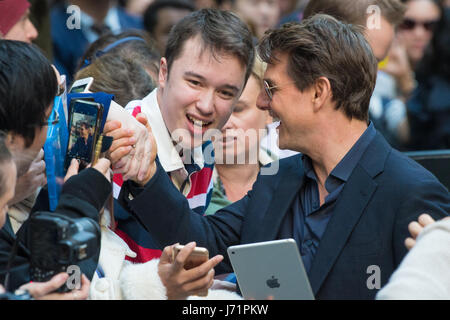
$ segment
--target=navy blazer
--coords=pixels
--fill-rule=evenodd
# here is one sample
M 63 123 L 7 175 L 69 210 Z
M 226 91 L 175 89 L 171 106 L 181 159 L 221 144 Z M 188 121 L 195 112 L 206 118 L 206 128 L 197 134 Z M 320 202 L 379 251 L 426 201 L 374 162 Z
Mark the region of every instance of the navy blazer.
M 373 268 L 380 271 L 380 285 L 384 285 L 407 252 L 403 242 L 408 235 L 407 225 L 423 213 L 428 213 L 437 219 L 447 216 L 450 211 L 450 197 L 448 191 L 432 174 L 415 162 L 389 146 L 383 137 L 377 133 L 347 181 L 338 199 L 311 266 L 309 278 L 316 299 L 374 299 L 378 288 L 371 289 Z M 301 154 L 280 160 L 279 170 L 276 175 L 259 175 L 251 191 L 242 199 L 210 216 L 201 216 L 191 211 L 185 198 L 173 185 L 167 175 L 159 164 L 155 175 L 140 193 L 133 199 L 129 197 L 126 183 L 121 194 L 121 201 L 151 234 L 161 247 L 180 242 L 196 241 L 197 245 L 207 247 L 211 255 L 221 254 L 226 258 L 216 269 L 217 273 L 232 271 L 226 251 L 228 246 L 276 239 L 283 219 L 303 184 L 304 176 Z

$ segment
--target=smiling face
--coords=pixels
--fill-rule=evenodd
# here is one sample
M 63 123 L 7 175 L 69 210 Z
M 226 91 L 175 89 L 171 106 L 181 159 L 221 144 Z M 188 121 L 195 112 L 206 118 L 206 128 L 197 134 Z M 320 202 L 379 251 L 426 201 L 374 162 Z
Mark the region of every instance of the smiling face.
M 288 67 L 288 54 L 278 54 L 274 60 L 278 62 L 274 64 L 268 64 L 264 78 L 268 83 L 270 87 L 277 86 L 279 87 L 272 89 L 272 100 L 270 100 L 264 89 L 260 91 L 257 102 L 258 108 L 269 111 L 269 113 L 275 120 L 279 120 L 281 124 L 277 127 L 279 135 L 279 149 L 288 149 L 303 152 L 308 140 L 307 137 L 313 134 L 317 129 L 316 118 L 313 109 L 314 88 L 306 88 L 302 93 L 295 85 L 293 79 L 289 77 L 287 73 Z
M 15 189 L 17 172 L 16 171 L 16 166 L 13 161 L 7 161 L 7 162 L 0 164 L 0 172 L 2 187 L 2 194 L 0 194 L 0 228 L 2 228 L 5 223 L 6 219 L 6 215 L 8 210 L 8 202 L 13 198 Z
M 202 144 L 202 139 L 197 139 L 209 129 L 221 129 L 229 118 L 233 107 L 242 92 L 245 80 L 245 66 L 234 56 L 216 53 L 214 57 L 209 49 L 203 50 L 202 40 L 198 37 L 187 40 L 181 53 L 172 63 L 170 70 L 167 69 L 167 62 L 165 58 L 161 59 L 158 94 L 158 101 L 165 124 L 170 133 L 177 136 L 181 133 L 184 148 L 193 148 Z

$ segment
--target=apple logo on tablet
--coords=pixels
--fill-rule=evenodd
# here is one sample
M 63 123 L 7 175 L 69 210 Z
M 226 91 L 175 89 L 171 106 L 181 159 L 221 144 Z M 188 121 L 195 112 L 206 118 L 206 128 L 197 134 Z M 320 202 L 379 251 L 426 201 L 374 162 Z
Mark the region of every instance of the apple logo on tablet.
M 273 289 L 273 288 L 277 288 L 281 286 L 280 285 L 278 281 L 278 279 L 273 276 L 272 277 L 272 278 L 267 280 L 266 282 L 267 286 Z

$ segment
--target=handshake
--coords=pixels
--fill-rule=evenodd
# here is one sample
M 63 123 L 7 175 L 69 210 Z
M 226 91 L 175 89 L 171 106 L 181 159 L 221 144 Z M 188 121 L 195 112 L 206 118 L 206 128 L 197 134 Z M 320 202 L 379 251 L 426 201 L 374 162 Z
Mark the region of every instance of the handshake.
M 110 120 L 106 122 L 103 132 L 105 135 L 113 137 L 113 142 L 108 152 L 108 157 L 111 161 L 114 173 L 123 175 L 123 180 L 131 180 L 140 185 L 145 185 L 153 176 L 156 171 L 156 165 L 155 161 L 157 153 L 157 145 L 147 118 L 143 113 L 139 113 L 136 117 L 137 121 L 133 121 L 128 117 L 122 118 L 122 121 Z

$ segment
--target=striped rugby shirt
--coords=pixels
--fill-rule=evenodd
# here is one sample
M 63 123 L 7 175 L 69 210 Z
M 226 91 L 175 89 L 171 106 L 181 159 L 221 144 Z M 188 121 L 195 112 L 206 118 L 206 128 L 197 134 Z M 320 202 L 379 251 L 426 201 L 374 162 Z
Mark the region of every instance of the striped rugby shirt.
M 135 116 L 142 111 L 147 117 L 158 147 L 157 156 L 163 168 L 169 175 L 176 188 L 185 195 L 192 210 L 199 214 L 204 214 L 211 198 L 213 186 L 212 176 L 214 165 L 214 155 L 212 150 L 211 141 L 205 142 L 202 146 L 195 148 L 190 156 L 190 161 L 184 161 L 175 148 L 165 124 L 156 98 L 157 88 L 142 100 L 131 101 L 125 108 Z M 125 257 L 135 263 L 143 263 L 155 258 L 159 258 L 162 252 L 151 236 L 135 218 L 121 207 L 116 200 L 114 213 L 116 222 L 116 227 L 115 231 L 137 255 L 135 258 Z M 121 175 L 115 174 L 113 180 L 113 187 L 114 199 L 118 198 L 123 181 Z M 206 163 L 203 155 L 206 148 L 210 157 Z

